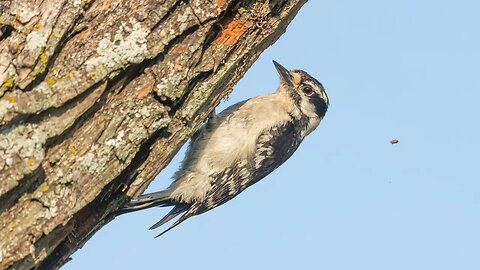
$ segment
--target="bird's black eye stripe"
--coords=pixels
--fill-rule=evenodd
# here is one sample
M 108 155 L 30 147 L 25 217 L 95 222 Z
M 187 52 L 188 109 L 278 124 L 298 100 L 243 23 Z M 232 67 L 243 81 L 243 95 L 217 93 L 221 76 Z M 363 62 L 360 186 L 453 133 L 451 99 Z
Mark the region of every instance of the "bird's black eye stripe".
M 318 93 L 315 93 L 309 97 L 310 100 L 313 105 L 314 105 L 316 113 L 319 117 L 323 117 L 325 115 L 328 108 L 328 106 L 326 102 Z

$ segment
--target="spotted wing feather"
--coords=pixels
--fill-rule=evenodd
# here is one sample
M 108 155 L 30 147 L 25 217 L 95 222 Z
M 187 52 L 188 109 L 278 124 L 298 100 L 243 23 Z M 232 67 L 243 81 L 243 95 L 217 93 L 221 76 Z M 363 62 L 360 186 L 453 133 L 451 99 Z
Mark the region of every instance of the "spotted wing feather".
M 212 188 L 207 195 L 206 199 L 200 204 L 195 205 L 196 211 L 195 215 L 202 213 L 218 206 L 226 202 L 234 197 L 250 186 L 254 184 L 266 176 L 286 161 L 295 151 L 298 147 L 301 141 L 300 132 L 298 129 L 298 124 L 293 121 L 289 121 L 281 125 L 273 127 L 263 132 L 257 139 L 255 152 L 246 160 L 242 160 L 238 161 L 230 167 L 212 176 Z

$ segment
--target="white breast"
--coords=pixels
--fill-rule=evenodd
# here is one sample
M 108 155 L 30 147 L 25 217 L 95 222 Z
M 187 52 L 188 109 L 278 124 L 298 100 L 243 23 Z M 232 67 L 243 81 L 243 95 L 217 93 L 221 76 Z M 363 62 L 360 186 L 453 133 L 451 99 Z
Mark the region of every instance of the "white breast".
M 222 171 L 231 166 L 237 161 L 246 159 L 254 153 L 256 141 L 261 132 L 272 127 L 280 122 L 289 121 L 291 113 L 298 113 L 296 108 L 288 101 L 287 93 L 277 92 L 276 93 L 255 97 L 236 107 L 226 110 L 219 114 L 218 119 L 214 120 L 212 128 L 203 131 L 192 145 L 185 159 L 183 168 L 176 173 L 174 182 L 170 187 L 171 197 L 186 202 L 190 202 L 203 199 L 211 187 L 211 175 Z

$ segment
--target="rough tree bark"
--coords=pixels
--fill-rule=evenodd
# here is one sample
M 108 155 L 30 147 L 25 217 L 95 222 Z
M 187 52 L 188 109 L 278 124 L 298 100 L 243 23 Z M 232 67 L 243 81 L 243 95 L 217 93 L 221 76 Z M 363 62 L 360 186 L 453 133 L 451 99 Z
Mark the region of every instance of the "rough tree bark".
M 306 0 L 208 0 L 7 0 L 0 3 L 0 269 L 57 269 L 96 231 L 114 217 L 111 213 L 129 197 L 138 196 L 165 166 L 184 143 L 257 58 L 261 52 L 278 38 Z

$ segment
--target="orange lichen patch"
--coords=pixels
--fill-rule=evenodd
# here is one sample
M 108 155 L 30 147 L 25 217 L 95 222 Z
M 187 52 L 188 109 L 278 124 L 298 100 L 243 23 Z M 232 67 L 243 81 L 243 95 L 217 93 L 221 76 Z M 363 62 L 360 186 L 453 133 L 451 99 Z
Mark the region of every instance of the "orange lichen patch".
M 215 42 L 219 44 L 230 45 L 234 45 L 241 36 L 247 30 L 247 26 L 246 23 L 242 22 L 238 19 L 237 18 L 233 18 L 225 25 L 223 29 L 218 36 L 215 41 Z
M 37 29 L 41 28 L 41 24 L 40 23 L 36 23 L 36 25 L 35 23 L 33 27 Z
M 15 97 L 14 96 L 10 96 L 8 100 L 10 104 L 11 102 L 11 104 L 15 103 Z

